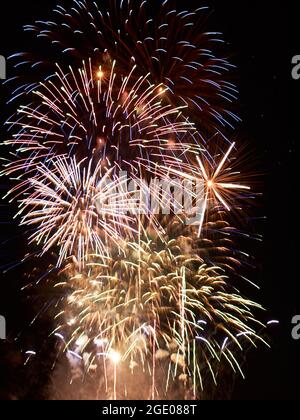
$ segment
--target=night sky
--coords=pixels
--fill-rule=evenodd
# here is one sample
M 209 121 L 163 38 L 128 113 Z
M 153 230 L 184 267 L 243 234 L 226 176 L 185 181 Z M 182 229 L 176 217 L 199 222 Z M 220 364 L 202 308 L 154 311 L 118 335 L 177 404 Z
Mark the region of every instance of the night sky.
M 300 292 L 298 271 L 299 259 L 296 249 L 298 222 L 297 184 L 298 156 L 298 124 L 300 132 L 300 106 L 292 106 L 300 97 L 300 81 L 293 81 L 291 75 L 291 57 L 300 53 L 300 43 L 297 28 L 293 23 L 296 14 L 293 8 L 296 1 L 223 0 L 207 1 L 200 3 L 213 9 L 208 28 L 223 32 L 231 55 L 231 60 L 237 67 L 235 79 L 241 93 L 237 111 L 243 120 L 236 132 L 238 138 L 246 143 L 253 159 L 253 168 L 259 173 L 260 189 L 264 196 L 256 202 L 255 214 L 262 217 L 260 221 L 255 221 L 253 229 L 265 236 L 262 244 L 249 244 L 249 248 L 254 256 L 256 267 L 251 274 L 256 283 L 261 284 L 261 290 L 245 289 L 249 297 L 261 302 L 267 310 L 266 319 L 279 319 L 280 326 L 272 327 L 270 335 L 272 350 L 261 347 L 256 351 L 250 351 L 245 367 L 246 381 L 237 380 L 231 397 L 235 399 L 299 399 L 300 366 L 297 358 L 300 348 L 300 341 L 293 341 L 291 335 L 291 320 L 294 315 L 300 314 Z M 28 382 L 28 374 L 22 365 L 24 360 L 19 350 L 25 347 L 40 347 L 42 353 L 51 354 L 51 343 L 45 345 L 46 329 L 51 328 L 46 320 L 38 321 L 34 328 L 28 327 L 38 308 L 38 295 L 28 303 L 25 294 L 21 292 L 23 267 L 20 267 L 0 276 L 0 314 L 7 318 L 8 340 L 0 343 L 0 399 L 14 393 L 14 387 L 28 389 L 22 392 L 22 398 L 43 398 L 47 383 L 47 360 L 43 370 L 37 363 L 31 367 L 33 379 Z M 0 54 L 6 56 L 25 49 L 28 43 L 34 42 L 31 36 L 24 36 L 21 26 L 37 19 L 47 19 L 47 14 L 57 2 L 48 0 L 41 2 L 11 0 L 1 9 L 0 24 L 1 39 Z M 9 264 L 22 258 L 24 251 L 24 243 L 16 222 L 12 221 L 14 208 L 9 207 L 4 200 L 0 206 L 0 258 L 2 270 Z M 1 139 L 6 138 L 2 128 L 4 120 L 10 113 L 3 103 L 5 92 L 1 88 Z M 0 179 L 1 196 L 8 189 L 5 180 Z M 200 0 L 189 2 L 199 6 Z M 16 336 L 20 337 L 19 341 L 13 341 Z

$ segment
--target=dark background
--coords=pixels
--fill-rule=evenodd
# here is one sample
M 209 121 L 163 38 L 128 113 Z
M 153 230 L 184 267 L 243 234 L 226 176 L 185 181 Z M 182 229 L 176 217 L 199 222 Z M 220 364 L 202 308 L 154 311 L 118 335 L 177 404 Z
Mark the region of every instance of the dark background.
M 254 293 L 249 296 L 258 299 L 268 310 L 268 319 L 280 319 L 280 326 L 271 329 L 272 350 L 261 349 L 250 353 L 245 368 L 247 381 L 237 380 L 232 397 L 236 399 L 299 399 L 300 364 L 298 360 L 300 341 L 293 341 L 291 337 L 291 318 L 300 312 L 300 294 L 296 245 L 298 226 L 298 190 L 297 186 L 298 162 L 298 120 L 300 123 L 300 107 L 296 103 L 300 96 L 300 81 L 293 81 L 291 75 L 291 57 L 300 53 L 300 35 L 296 20 L 297 14 L 296 1 L 226 0 L 188 1 L 191 6 L 210 5 L 213 11 L 209 25 L 213 30 L 222 31 L 232 53 L 231 61 L 238 66 L 237 81 L 240 91 L 240 114 L 243 120 L 238 130 L 251 148 L 255 166 L 261 175 L 263 198 L 258 204 L 257 213 L 267 217 L 257 228 L 264 236 L 263 244 L 256 246 L 251 245 L 256 261 L 256 268 L 251 277 L 262 287 L 259 294 Z M 8 325 L 8 341 L 0 343 L 0 392 L 6 388 L 23 387 L 28 389 L 23 398 L 42 398 L 43 390 L 47 383 L 47 376 L 37 364 L 32 374 L 38 377 L 30 384 L 23 384 L 27 377 L 22 367 L 23 357 L 20 353 L 21 344 L 15 344 L 14 339 L 21 332 L 28 350 L 36 330 L 29 326 L 36 309 L 27 304 L 20 289 L 23 268 L 18 268 L 0 277 L 0 314 L 6 316 Z M 0 54 L 6 56 L 28 48 L 28 42 L 32 42 L 32 37 L 24 37 L 21 26 L 40 18 L 46 19 L 55 1 L 30 1 L 13 0 L 1 4 L 0 27 Z M 18 226 L 12 222 L 13 212 L 4 200 L 0 205 L 0 223 L 1 265 L 5 270 L 5 265 L 22 257 L 24 251 L 22 241 L 18 235 Z M 1 196 L 8 189 L 4 179 L 0 179 L 0 190 Z M 1 128 L 8 110 L 1 104 Z M 1 90 L 0 104 L 4 98 Z M 41 349 L 45 344 L 41 337 Z M 178 0 L 178 5 L 185 2 Z

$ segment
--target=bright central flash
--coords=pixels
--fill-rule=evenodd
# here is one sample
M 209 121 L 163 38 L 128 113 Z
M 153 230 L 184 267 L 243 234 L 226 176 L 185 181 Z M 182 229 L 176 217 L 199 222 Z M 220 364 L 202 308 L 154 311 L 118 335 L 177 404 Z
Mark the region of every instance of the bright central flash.
M 121 361 L 121 357 L 120 353 L 117 352 L 113 350 L 111 350 L 109 354 L 109 357 L 111 361 L 115 364 L 117 364 Z

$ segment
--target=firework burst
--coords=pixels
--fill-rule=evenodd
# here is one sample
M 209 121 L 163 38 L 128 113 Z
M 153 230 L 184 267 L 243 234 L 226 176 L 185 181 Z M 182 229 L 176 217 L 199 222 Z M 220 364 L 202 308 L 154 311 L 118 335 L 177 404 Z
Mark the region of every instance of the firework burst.
M 76 71 L 71 68 L 65 74 L 57 64 L 57 72 L 53 79 L 45 83 L 40 83 L 39 89 L 34 91 L 34 105 L 22 105 L 14 121 L 6 122 L 14 129 L 19 128 L 18 133 L 13 135 L 14 139 L 6 141 L 6 145 L 11 145 L 17 149 L 18 157 L 9 165 L 6 173 L 11 174 L 17 172 L 26 173 L 33 172 L 40 163 L 57 156 L 76 156 L 78 160 L 87 157 L 102 161 L 102 165 L 109 168 L 118 164 L 120 169 L 136 170 L 142 159 L 151 162 L 164 161 L 167 157 L 175 159 L 175 152 L 183 156 L 189 151 L 199 151 L 199 146 L 192 134 L 195 130 L 193 124 L 186 118 L 181 117 L 183 108 L 174 108 L 162 101 L 166 89 L 149 83 L 149 75 L 139 77 L 136 82 L 133 78 L 136 69 L 135 65 L 126 77 L 119 76 L 115 61 L 105 79 L 101 72 L 100 78 L 96 67 L 89 61 Z M 172 147 L 168 147 L 171 138 L 174 143 Z M 23 159 L 18 156 L 26 155 Z
M 115 195 L 116 186 L 122 184 L 123 180 L 119 179 L 114 182 L 108 181 L 111 170 L 102 175 L 101 162 L 92 169 L 92 160 L 87 164 L 83 161 L 77 163 L 74 157 L 70 162 L 65 158 L 57 158 L 52 162 L 53 168 L 40 164 L 38 168 L 36 177 L 31 179 L 31 187 L 33 191 L 28 198 L 22 200 L 20 213 L 26 213 L 22 220 L 22 225 L 34 227 L 33 233 L 29 238 L 31 242 L 42 243 L 42 255 L 56 245 L 59 249 L 58 267 L 67 258 L 75 253 L 79 261 L 83 262 L 88 254 L 95 252 L 107 256 L 106 249 L 109 249 L 108 241 L 120 242 L 125 230 L 129 230 L 129 218 L 124 213 L 124 207 L 128 202 L 125 197 L 118 196 L 115 207 L 102 206 L 99 212 L 97 208 L 97 202 L 104 203 Z
M 200 242 L 197 238 L 197 231 L 192 232 L 187 228 L 188 237 L 184 236 L 181 224 L 177 222 L 167 229 L 165 241 L 146 238 L 139 243 L 127 243 L 121 255 L 117 248 L 111 249 L 111 257 L 104 262 L 99 256 L 91 256 L 85 271 L 80 270 L 75 260 L 69 262 L 60 275 L 66 280 L 56 285 L 66 290 L 67 305 L 63 304 L 63 309 L 58 318 L 61 323 L 55 331 L 64 337 L 66 351 L 80 350 L 79 354 L 89 353 L 87 370 L 108 369 L 112 361 L 121 365 L 128 370 L 126 381 L 114 384 L 120 395 L 124 395 L 137 370 L 148 371 L 151 379 L 147 393 L 154 398 L 164 398 L 172 392 L 174 382 L 183 385 L 187 393 L 193 389 L 194 397 L 211 381 L 217 385 L 220 365 L 227 364 L 233 371 L 242 373 L 238 353 L 261 339 L 258 332 L 265 327 L 253 317 L 253 311 L 262 308 L 256 303 L 246 299 L 235 291 L 224 269 L 217 265 L 212 265 L 213 253 L 221 254 L 215 244 L 209 252 L 206 245 L 206 253 L 210 254 L 209 263 L 199 255 Z M 226 264 L 235 267 L 229 252 L 225 252 Z M 168 374 L 163 378 L 160 371 L 162 364 Z M 107 381 L 101 393 L 110 393 Z M 118 354 L 118 362 L 111 359 Z
M 53 55 L 64 54 L 72 61 L 80 63 L 83 57 L 96 57 L 104 68 L 111 66 L 111 61 L 117 59 L 123 72 L 127 74 L 128 64 L 137 65 L 140 74 L 150 73 L 152 84 L 162 84 L 169 88 L 168 99 L 174 107 L 188 105 L 190 114 L 199 123 L 201 134 L 210 136 L 236 123 L 239 119 L 233 112 L 232 103 L 236 100 L 237 90 L 227 77 L 233 67 L 226 58 L 223 46 L 224 42 L 220 33 L 207 31 L 208 7 L 200 7 L 194 10 L 179 9 L 174 1 L 157 2 L 124 0 L 119 3 L 114 0 L 99 3 L 88 1 L 73 1 L 72 7 L 68 8 L 61 4 L 54 9 L 56 20 L 40 22 L 25 27 L 26 31 L 32 32 L 55 48 Z M 39 57 L 36 61 L 36 66 L 44 67 Z M 24 65 L 29 58 L 22 57 Z M 153 11 L 157 7 L 157 13 L 153 17 Z
M 57 252 L 55 290 L 59 290 L 60 311 L 54 316 L 55 334 L 63 344 L 62 351 L 83 363 L 85 372 L 95 372 L 99 380 L 98 397 L 130 398 L 132 384 L 142 371 L 141 381 L 147 384 L 147 398 L 162 398 L 173 394 L 177 385 L 181 398 L 200 397 L 205 387 L 218 384 L 224 366 L 242 374 L 240 359 L 247 346 L 263 341 L 258 332 L 264 327 L 255 317 L 255 311 L 262 307 L 239 293 L 235 281 L 241 263 L 234 248 L 233 236 L 237 233 L 228 221 L 228 214 L 235 204 L 235 199 L 249 190 L 240 177 L 239 170 L 232 169 L 230 156 L 236 146 L 227 139 L 227 129 L 240 119 L 231 110 L 237 94 L 235 87 L 227 78 L 231 65 L 218 47 L 222 42 L 220 34 L 203 30 L 207 14 L 204 7 L 190 12 L 177 10 L 170 1 L 164 1 L 155 17 L 151 17 L 152 2 L 123 0 L 118 4 L 113 0 L 100 3 L 74 0 L 69 8 L 56 6 L 57 19 L 24 27 L 51 45 L 53 64 L 26 53 L 12 56 L 17 68 L 25 69 L 29 64 L 32 74 L 13 91 L 12 100 L 23 101 L 17 113 L 8 120 L 11 138 L 4 143 L 12 150 L 10 161 L 5 161 L 2 174 L 13 178 L 14 186 L 8 196 L 18 201 L 21 224 L 29 228 L 29 243 L 37 245 L 41 256 Z M 141 215 L 136 196 L 154 176 L 173 182 L 174 175 L 179 186 L 186 181 L 203 184 L 202 205 L 195 222 L 189 225 L 186 214 L 177 215 L 171 193 L 166 203 L 155 189 L 149 189 L 161 205 L 173 209 L 167 217 L 161 214 Z M 127 175 L 140 186 L 139 191 L 126 191 Z M 212 154 L 213 146 L 221 138 L 222 144 L 217 155 Z M 138 212 L 127 215 L 132 203 Z M 199 199 L 191 192 L 191 201 Z

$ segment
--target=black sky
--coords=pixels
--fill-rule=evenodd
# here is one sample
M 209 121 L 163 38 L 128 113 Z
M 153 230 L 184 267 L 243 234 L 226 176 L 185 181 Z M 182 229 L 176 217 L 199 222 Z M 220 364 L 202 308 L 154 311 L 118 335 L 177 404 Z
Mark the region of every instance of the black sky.
M 227 0 L 201 1 L 202 4 L 211 6 L 213 11 L 209 25 L 213 30 L 222 31 L 232 53 L 231 61 L 237 66 L 236 80 L 240 90 L 240 114 L 243 120 L 237 132 L 251 148 L 257 169 L 261 174 L 261 188 L 264 195 L 258 205 L 257 214 L 267 217 L 265 221 L 254 226 L 264 235 L 264 243 L 257 246 L 250 245 L 255 256 L 257 267 L 251 276 L 262 286 L 260 293 L 253 295 L 268 309 L 268 319 L 279 319 L 280 326 L 272 329 L 272 350 L 261 349 L 250 354 L 245 369 L 247 376 L 246 381 L 237 380 L 233 397 L 239 399 L 299 399 L 299 386 L 300 370 L 297 361 L 300 343 L 291 339 L 291 318 L 300 312 L 300 292 L 297 268 L 299 259 L 296 247 L 298 224 L 297 182 L 298 162 L 298 137 L 300 133 L 300 106 L 293 106 L 300 98 L 300 81 L 293 81 L 291 77 L 291 57 L 300 53 L 300 40 L 296 19 L 295 1 Z M 55 1 L 30 1 L 12 0 L 1 5 L 0 26 L 0 54 L 6 56 L 17 51 L 22 51 L 32 41 L 32 37 L 24 37 L 21 26 L 40 18 L 46 19 Z M 22 272 L 22 268 L 1 276 L 0 299 L 0 314 L 7 317 L 10 338 L 26 329 L 33 314 L 32 308 L 28 307 L 18 286 Z M 17 239 L 18 228 L 12 221 L 13 211 L 3 202 L 0 208 L 1 265 L 22 257 L 22 240 Z M 3 367 L 7 343 L 0 343 L 0 365 L 4 370 L 0 377 L 0 389 L 10 383 L 9 376 L 18 372 L 18 346 L 13 349 L 16 360 L 10 367 Z M 8 110 L 2 102 L 1 127 Z M 0 183 L 1 196 L 7 187 L 1 178 Z M 200 0 L 187 2 L 199 7 Z M 42 386 L 46 378 L 40 380 Z

